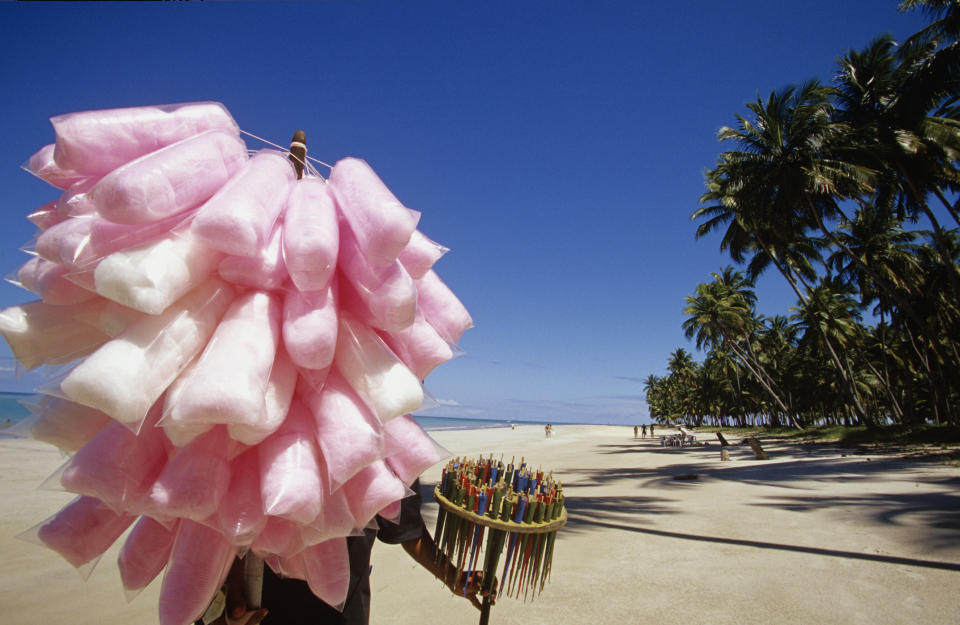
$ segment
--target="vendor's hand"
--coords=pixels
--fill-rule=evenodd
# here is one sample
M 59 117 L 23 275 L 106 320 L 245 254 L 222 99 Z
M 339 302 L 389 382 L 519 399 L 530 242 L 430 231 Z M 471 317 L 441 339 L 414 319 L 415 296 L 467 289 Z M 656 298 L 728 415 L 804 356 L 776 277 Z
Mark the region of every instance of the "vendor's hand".
M 226 605 L 223 614 L 210 625 L 259 625 L 268 613 L 266 609 L 258 609 L 248 610 L 243 589 L 242 575 L 243 567 L 240 560 L 236 560 L 228 576 L 225 584 L 226 594 Z
M 268 612 L 264 609 L 250 611 L 241 608 L 233 611 L 228 610 L 210 625 L 259 625 Z
M 481 589 L 483 576 L 482 571 L 477 570 L 475 571 L 463 571 L 456 579 L 455 583 L 451 583 L 454 579 L 454 575 L 447 575 L 447 585 L 456 595 L 466 597 L 478 610 L 482 608 L 481 600 L 477 597 L 484 597 L 489 596 L 491 600 L 491 605 L 495 604 L 497 587 L 497 579 L 494 580 L 492 592 L 488 592 Z

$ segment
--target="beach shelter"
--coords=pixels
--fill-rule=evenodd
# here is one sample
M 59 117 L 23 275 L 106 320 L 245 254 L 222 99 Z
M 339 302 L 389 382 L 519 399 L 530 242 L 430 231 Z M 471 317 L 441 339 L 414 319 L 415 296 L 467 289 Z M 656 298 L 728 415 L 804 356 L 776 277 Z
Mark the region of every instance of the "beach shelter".
M 237 555 L 252 554 L 282 574 L 307 580 L 313 592 L 334 606 L 346 597 L 345 539 L 380 514 L 389 518 L 420 472 L 444 458 L 440 450 L 409 415 L 424 403 L 423 381 L 434 368 L 458 353 L 456 343 L 473 320 L 432 266 L 448 250 L 417 230 L 420 214 L 400 202 L 365 161 L 347 157 L 328 167 L 308 158 L 303 133 L 297 133 L 290 148 L 249 150 L 237 123 L 223 104 L 201 102 L 72 113 L 53 118 L 55 141 L 32 156 L 24 167 L 57 189 L 47 204 L 25 212 L 38 231 L 15 281 L 36 296 L 32 301 L 0 311 L 0 330 L 22 367 L 51 371 L 25 431 L 70 453 L 69 461 L 47 481 L 77 494 L 77 499 L 27 533 L 85 573 L 129 527 L 118 563 L 125 588 L 133 594 L 163 574 L 159 611 L 161 625 L 185 625 L 203 614 Z

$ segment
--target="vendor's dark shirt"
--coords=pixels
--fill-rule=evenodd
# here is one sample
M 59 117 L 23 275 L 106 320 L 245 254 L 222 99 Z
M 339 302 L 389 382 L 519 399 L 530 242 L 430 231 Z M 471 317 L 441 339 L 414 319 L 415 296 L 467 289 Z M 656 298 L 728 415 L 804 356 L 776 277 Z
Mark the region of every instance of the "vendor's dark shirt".
M 367 625 L 369 620 L 370 600 L 370 555 L 375 538 L 389 544 L 397 544 L 418 538 L 422 533 L 423 521 L 420 513 L 421 503 L 420 486 L 418 481 L 411 486 L 414 493 L 402 501 L 400 523 L 394 523 L 376 516 L 378 529 L 366 529 L 363 535 L 347 538 L 350 567 L 350 583 L 346 602 L 341 613 L 312 594 L 306 582 L 300 580 L 279 577 L 267 566 L 264 571 L 262 605 L 269 612 L 262 625 Z

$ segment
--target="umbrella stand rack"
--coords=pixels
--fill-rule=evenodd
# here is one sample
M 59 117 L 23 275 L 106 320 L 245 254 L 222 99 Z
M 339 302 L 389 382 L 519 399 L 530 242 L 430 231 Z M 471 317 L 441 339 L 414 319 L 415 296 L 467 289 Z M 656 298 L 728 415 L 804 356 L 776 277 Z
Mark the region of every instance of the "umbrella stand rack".
M 466 570 L 469 576 L 479 562 L 480 551 L 485 551 L 480 584 L 483 597 L 480 625 L 488 624 L 494 594 L 533 599 L 541 591 L 550 577 L 557 531 L 567 523 L 562 484 L 540 470 L 533 471 L 523 460 L 516 468 L 513 461 L 505 465 L 502 460 L 494 461 L 492 456 L 474 461 L 455 459 L 447 464 L 433 493 L 439 507 L 435 539 L 437 544 L 435 570 L 446 571 L 451 563 L 455 566 L 458 581 Z M 505 548 L 499 591 L 495 586 L 496 572 Z M 464 580 L 464 594 L 470 580 Z

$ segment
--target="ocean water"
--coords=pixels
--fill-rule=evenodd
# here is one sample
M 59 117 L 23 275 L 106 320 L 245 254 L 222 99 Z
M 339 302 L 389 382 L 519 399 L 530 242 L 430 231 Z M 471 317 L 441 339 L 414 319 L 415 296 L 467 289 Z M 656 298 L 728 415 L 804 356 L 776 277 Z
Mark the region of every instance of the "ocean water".
M 0 425 L 5 425 L 17 422 L 30 416 L 30 412 L 19 402 L 24 401 L 29 401 L 37 399 L 37 395 L 29 393 L 0 392 Z
M 503 428 L 510 427 L 512 423 L 521 424 L 537 424 L 542 425 L 546 422 L 524 421 L 515 421 L 495 419 L 480 419 L 458 418 L 414 415 L 414 419 L 426 430 L 457 430 L 491 428 Z M 39 398 L 37 394 L 25 393 L 0 392 L 0 428 L 20 421 L 30 416 L 29 411 L 22 405 L 21 401 L 31 402 Z

